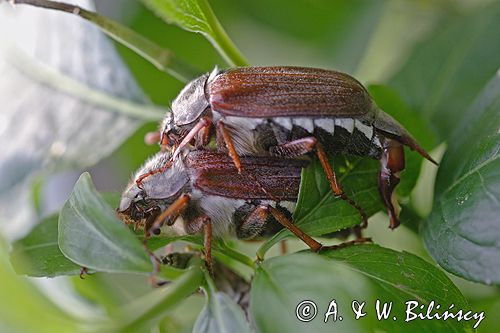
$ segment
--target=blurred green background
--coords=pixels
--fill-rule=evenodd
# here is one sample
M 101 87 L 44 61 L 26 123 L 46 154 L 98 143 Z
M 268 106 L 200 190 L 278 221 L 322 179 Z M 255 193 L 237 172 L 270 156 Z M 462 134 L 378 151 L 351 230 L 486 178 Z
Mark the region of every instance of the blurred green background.
M 364 83 L 386 83 L 398 72 L 414 49 L 422 41 L 437 33 L 450 22 L 482 10 L 495 1 L 481 0 L 279 0 L 211 0 L 210 3 L 227 32 L 252 65 L 297 65 L 333 68 L 352 74 Z M 145 277 L 104 274 L 96 274 L 81 280 L 77 277 L 61 277 L 53 279 L 20 277 L 13 272 L 8 259 L 8 244 L 2 243 L 0 248 L 0 332 L 55 332 L 85 330 L 81 323 L 91 318 L 99 318 L 113 311 L 117 306 L 151 291 Z M 97 3 L 97 11 L 121 22 L 165 47 L 174 51 L 178 57 L 192 64 L 201 71 L 209 71 L 217 64 L 222 67 L 226 66 L 212 46 L 203 36 L 184 31 L 176 26 L 167 25 L 139 3 L 134 1 L 102 1 Z M 131 174 L 149 156 L 157 151 L 157 147 L 144 145 L 144 134 L 157 128 L 157 123 L 149 123 L 143 126 L 115 152 L 90 170 L 99 191 L 120 192 L 129 180 Z M 183 86 L 181 82 L 157 70 L 150 64 L 123 46 L 116 46 L 144 91 L 154 103 L 167 106 Z M 500 310 L 500 293 L 497 287 L 488 287 L 451 276 L 469 301 L 472 309 L 486 311 L 486 317 L 478 332 L 499 332 L 500 318 L 496 315 Z M 377 243 L 395 249 L 408 251 L 429 259 L 418 235 L 404 226 L 388 237 L 385 222 L 387 217 L 380 213 L 372 219 L 383 221 L 372 223 L 369 232 Z M 151 332 L 189 332 L 193 323 L 203 304 L 202 295 L 194 295 L 165 317 Z M 422 177 L 412 196 L 420 213 L 424 215 L 431 211 L 433 179 L 432 169 L 424 166 Z M 252 244 L 240 245 L 250 253 L 256 249 Z M 300 248 L 300 244 L 291 243 L 292 248 Z M 71 191 L 71 185 L 63 191 Z

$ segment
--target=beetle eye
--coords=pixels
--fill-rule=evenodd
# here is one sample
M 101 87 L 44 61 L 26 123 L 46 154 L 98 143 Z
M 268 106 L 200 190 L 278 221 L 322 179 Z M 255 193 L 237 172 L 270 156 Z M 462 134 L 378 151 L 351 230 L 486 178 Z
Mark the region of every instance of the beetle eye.
M 167 141 L 168 146 L 173 147 L 175 147 L 177 145 L 178 139 L 178 135 L 172 130 L 169 134 L 168 132 Z

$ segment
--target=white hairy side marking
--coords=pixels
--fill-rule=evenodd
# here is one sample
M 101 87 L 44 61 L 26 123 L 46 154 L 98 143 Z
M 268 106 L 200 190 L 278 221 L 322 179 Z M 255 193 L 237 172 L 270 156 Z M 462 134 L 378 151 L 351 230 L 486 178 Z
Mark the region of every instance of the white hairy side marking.
M 345 129 L 350 133 L 352 133 L 354 130 L 354 120 L 351 118 L 337 118 L 339 119 L 335 119 L 335 125 L 341 127 Z
M 355 127 L 360 131 L 371 141 L 374 133 L 373 128 L 372 126 L 366 125 L 361 122 L 362 121 L 356 120 L 355 121 Z
M 328 118 L 317 118 L 319 119 L 314 119 L 314 122 L 315 126 L 319 127 L 326 131 L 327 132 L 332 135 L 334 134 L 335 123 L 334 119 Z
M 272 118 L 272 121 L 277 124 L 281 126 L 289 131 L 291 131 L 293 125 L 290 117 L 275 117 L 277 118 Z
M 307 132 L 312 133 L 314 132 L 314 124 L 312 119 L 310 118 L 304 117 L 300 117 L 298 118 L 292 118 L 292 122 L 293 124 L 302 128 L 306 130 Z
M 264 120 L 257 118 L 235 117 L 232 116 L 228 117 L 224 117 L 221 119 L 224 123 L 229 133 L 233 140 L 234 144 L 236 150 L 239 155 L 254 155 L 259 153 L 262 149 L 256 146 L 256 127 L 264 122 Z
M 209 195 L 205 195 L 199 201 L 201 209 L 205 212 L 206 215 L 210 217 L 212 222 L 214 236 L 221 236 L 230 234 L 234 234 L 233 216 L 235 211 L 245 203 L 245 201 L 240 199 L 232 199 L 219 196 Z
M 382 146 L 380 141 L 377 135 L 374 135 L 372 141 L 373 144 L 379 148 L 382 148 Z

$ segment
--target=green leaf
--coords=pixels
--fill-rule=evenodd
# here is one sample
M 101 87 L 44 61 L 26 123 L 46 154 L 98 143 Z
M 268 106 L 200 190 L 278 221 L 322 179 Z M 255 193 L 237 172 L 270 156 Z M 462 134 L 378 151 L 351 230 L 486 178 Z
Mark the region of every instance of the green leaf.
M 251 291 L 251 308 L 257 328 L 263 333 L 272 332 L 331 332 L 332 330 L 346 332 L 371 332 L 375 331 L 398 332 L 462 332 L 468 330 L 472 324 L 458 321 L 418 320 L 405 323 L 405 302 L 414 300 L 426 305 L 432 300 L 441 305 L 441 309 L 447 309 L 452 304 L 458 309 L 468 309 L 465 299 L 443 272 L 420 258 L 405 252 L 399 252 L 373 245 L 359 245 L 327 252 L 322 255 L 307 253 L 299 253 L 267 260 L 257 268 Z M 300 322 L 296 316 L 296 307 L 304 300 L 313 301 L 317 307 L 317 317 L 309 322 Z M 383 303 L 393 301 L 393 308 L 387 320 L 377 320 L 375 306 L 377 298 Z M 331 300 L 336 300 L 338 313 L 343 319 L 335 322 L 329 317 L 329 323 L 323 322 Z M 366 303 L 363 310 L 368 314 L 356 321 L 350 306 L 354 300 Z
M 105 202 L 95 189 L 89 173 L 83 173 L 75 185 L 72 193 L 62 209 L 59 218 L 59 246 L 64 255 L 72 261 L 82 266 L 99 271 L 114 272 L 132 272 L 149 273 L 153 271 L 153 266 L 143 246 L 129 229 L 116 217 L 115 213 Z
M 45 219 L 32 229 L 28 235 L 14 243 L 10 258 L 16 273 L 37 277 L 52 277 L 60 275 L 74 275 L 80 273 L 81 267 L 72 262 L 65 257 L 60 250 L 57 242 L 58 222 L 58 215 L 53 215 Z
M 343 200 L 334 196 L 319 161 L 315 159 L 311 166 L 303 170 L 299 196 L 293 218 L 296 225 L 306 232 L 313 235 L 321 235 L 359 224 L 361 220 L 359 212 Z M 369 216 L 383 208 L 377 189 L 377 173 L 379 169 L 379 162 L 370 159 L 354 158 L 347 160 L 337 157 L 332 165 L 336 166 L 338 178 L 345 192 L 362 207 L 363 207 Z
M 14 268 L 17 273 L 35 277 L 53 277 L 63 275 L 78 275 L 81 271 L 81 266 L 77 265 L 64 256 L 59 247 L 58 242 L 58 215 L 53 215 L 48 217 L 34 227 L 27 236 L 14 242 L 10 257 L 11 262 Z M 180 240 L 196 244 L 203 244 L 203 240 L 198 236 L 183 236 L 181 237 L 158 237 L 150 238 L 147 243 L 148 250 L 154 251 L 172 242 Z M 116 207 L 116 194 L 103 193 L 104 201 Z M 143 233 L 135 235 L 137 239 L 142 242 L 144 241 Z M 171 273 L 175 275 L 174 268 Z M 218 249 L 217 244 L 214 248 Z
M 461 125 L 457 128 L 449 142 L 449 147 L 444 156 L 436 179 L 436 193 L 432 213 L 423 225 L 422 232 L 427 249 L 436 261 L 447 270 L 468 279 L 488 284 L 500 284 L 500 268 L 498 264 L 500 256 L 500 226 L 498 222 L 500 214 L 500 160 L 499 156 L 500 144 L 500 76 L 498 73 L 484 90 L 462 119 Z
M 41 292 L 40 288 L 32 284 L 28 279 L 22 278 L 15 274 L 8 261 L 6 245 L 1 237 L 0 240 L 0 279 L 2 286 L 0 289 L 0 322 L 0 331 L 12 333 L 51 333 L 55 332 L 66 333 L 72 333 L 77 332 L 80 324 L 75 318 L 50 301 L 46 295 Z
M 206 37 L 223 57 L 230 66 L 244 66 L 248 64 L 243 56 L 231 40 L 225 31 L 215 15 L 207 0 L 144 0 L 142 2 L 168 23 L 177 25 L 184 29 L 192 32 L 199 33 Z
M 325 257 L 347 264 L 353 270 L 367 277 L 377 288 L 377 293 L 381 298 L 401 304 L 395 304 L 396 310 L 400 315 L 396 318 L 405 318 L 402 303 L 412 299 L 424 304 L 428 304 L 432 301 L 441 305 L 441 312 L 454 303 L 454 309 L 470 309 L 466 300 L 460 291 L 446 275 L 434 265 L 408 252 L 401 252 L 371 244 L 364 245 L 347 247 L 338 251 L 329 251 L 324 253 Z M 392 322 L 387 322 L 386 330 L 392 332 L 396 331 L 396 326 L 403 326 L 400 331 L 429 331 L 458 332 L 466 330 L 472 324 L 464 322 L 458 322 L 450 320 L 443 322 L 426 320 L 407 323 L 399 323 L 393 327 Z
M 251 330 L 240 307 L 231 299 L 225 293 L 216 291 L 213 282 L 209 276 L 207 276 L 208 286 L 204 288 L 206 296 L 206 302 L 205 306 L 194 324 L 193 333 L 228 333 L 235 332 L 250 333 Z
M 402 69 L 391 81 L 391 86 L 398 90 L 409 104 L 411 108 L 420 112 L 430 121 L 431 127 L 441 141 L 449 138 L 453 130 L 457 127 L 469 105 L 500 66 L 500 43 L 496 43 L 500 29 L 500 4 L 496 3 L 469 16 L 459 16 L 451 22 L 446 22 L 436 28 L 437 33 L 431 34 L 429 38 L 417 46 L 407 62 Z

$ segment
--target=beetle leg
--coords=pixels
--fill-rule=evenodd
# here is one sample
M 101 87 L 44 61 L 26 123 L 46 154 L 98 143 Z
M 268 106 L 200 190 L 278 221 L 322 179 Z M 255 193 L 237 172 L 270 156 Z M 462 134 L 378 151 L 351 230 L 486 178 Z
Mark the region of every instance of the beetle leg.
M 160 142 L 162 136 L 161 132 L 157 131 L 153 131 L 155 132 L 148 132 L 144 137 L 144 141 L 147 145 L 151 145 L 156 144 Z
M 265 226 L 268 220 L 269 214 L 267 206 L 259 206 L 249 212 L 242 222 L 236 229 L 236 236 L 240 239 L 251 239 L 257 236 L 261 233 Z
M 398 218 L 400 209 L 394 190 L 400 181 L 399 174 L 405 167 L 405 162 L 403 145 L 395 140 L 385 138 L 383 142 L 383 152 L 380 160 L 381 166 L 379 177 L 379 188 L 380 194 L 387 209 L 390 220 L 390 228 L 393 229 L 397 227 L 400 223 Z
M 183 215 L 185 231 L 189 234 L 195 234 L 200 233 L 203 229 L 204 235 L 204 249 L 205 263 L 209 272 L 213 277 L 213 261 L 211 252 L 212 238 L 212 223 L 210 218 L 205 214 L 200 215 L 192 216 L 191 217 Z M 189 213 L 186 214 L 189 215 Z
M 346 201 L 358 211 L 362 218 L 362 228 L 367 227 L 367 214 L 358 204 L 344 193 L 337 179 L 334 171 L 330 164 L 322 146 L 315 137 L 306 137 L 276 146 L 270 148 L 270 153 L 275 156 L 294 157 L 302 155 L 311 152 L 315 147 L 319 159 L 332 190 L 335 195 Z
M 320 243 L 305 233 L 296 226 L 281 212 L 277 209 L 268 205 L 264 206 L 262 205 L 257 207 L 254 211 L 258 211 L 258 215 L 262 221 L 266 221 L 269 213 L 273 216 L 275 220 L 289 230 L 305 243 L 307 244 L 312 251 L 317 252 L 328 250 L 334 250 L 353 245 L 367 242 L 371 242 L 371 238 L 358 238 L 354 240 L 331 246 L 324 246 Z
M 312 251 L 318 252 L 323 247 L 321 243 L 318 242 L 308 235 L 301 230 L 296 226 L 281 212 L 275 208 L 270 206 L 264 206 L 273 217 L 281 224 L 289 230 L 305 243 L 307 244 Z
M 149 231 L 152 227 L 154 223 L 158 216 L 159 214 L 160 216 L 161 211 L 160 207 L 156 206 L 155 207 L 151 209 L 148 213 L 149 215 L 146 220 L 144 226 L 144 231 L 146 236 L 149 236 Z
M 160 228 L 165 221 L 166 221 L 168 225 L 172 225 L 182 212 L 187 208 L 190 198 L 189 194 L 183 194 L 175 201 L 162 213 L 157 217 L 155 221 L 152 225 L 150 230 L 146 230 L 147 235 L 150 231 L 154 234 L 158 235 L 160 232 Z
M 205 128 L 209 128 L 212 124 L 212 122 L 210 118 L 206 116 L 201 118 L 197 124 L 191 129 L 176 148 L 173 154 L 173 155 L 172 159 L 176 160 L 175 159 L 181 151 L 183 147 L 184 147 L 190 143 L 192 139 L 196 137 L 200 131 L 201 131 Z
M 325 152 L 321 145 L 322 144 L 317 144 L 317 154 L 320 162 L 328 180 L 330 184 L 332 190 L 336 196 L 339 196 L 343 194 L 343 190 L 341 188 L 340 184 L 338 183 L 336 175 L 333 169 L 329 163 L 328 159 Z
M 217 129 L 219 133 L 221 133 L 222 136 L 228 150 L 229 155 L 232 159 L 235 166 L 238 171 L 239 174 L 241 174 L 242 170 L 241 162 L 239 157 L 236 151 L 233 140 L 223 121 L 219 121 L 217 124 Z
M 155 174 L 164 172 L 165 171 L 173 164 L 173 160 L 171 159 L 163 166 L 159 168 L 148 172 L 139 176 L 135 181 L 138 187 L 141 188 L 143 180 L 148 177 Z
M 362 218 L 362 223 L 361 227 L 366 229 L 368 217 L 366 213 L 362 207 L 361 207 L 353 200 L 344 193 L 338 181 L 335 173 L 328 160 L 325 152 L 321 144 L 317 142 L 316 147 L 317 154 L 331 188 L 335 195 L 339 197 L 343 200 L 347 202 L 353 207 L 357 209 Z
M 209 144 L 211 135 L 212 123 L 208 124 L 210 125 L 204 127 L 199 131 L 196 142 L 196 148 L 204 147 L 205 146 Z
M 317 144 L 317 139 L 313 137 L 307 137 L 300 139 L 296 140 L 272 147 L 269 149 L 271 154 L 275 156 L 279 156 L 289 158 L 291 158 L 299 156 L 304 155 L 312 151 Z
M 327 246 L 322 247 L 320 251 L 335 250 L 347 247 L 353 245 L 357 244 L 361 244 L 369 242 L 373 242 L 371 238 L 365 238 L 361 237 L 363 238 L 358 238 L 354 240 L 345 242 L 337 245 Z

